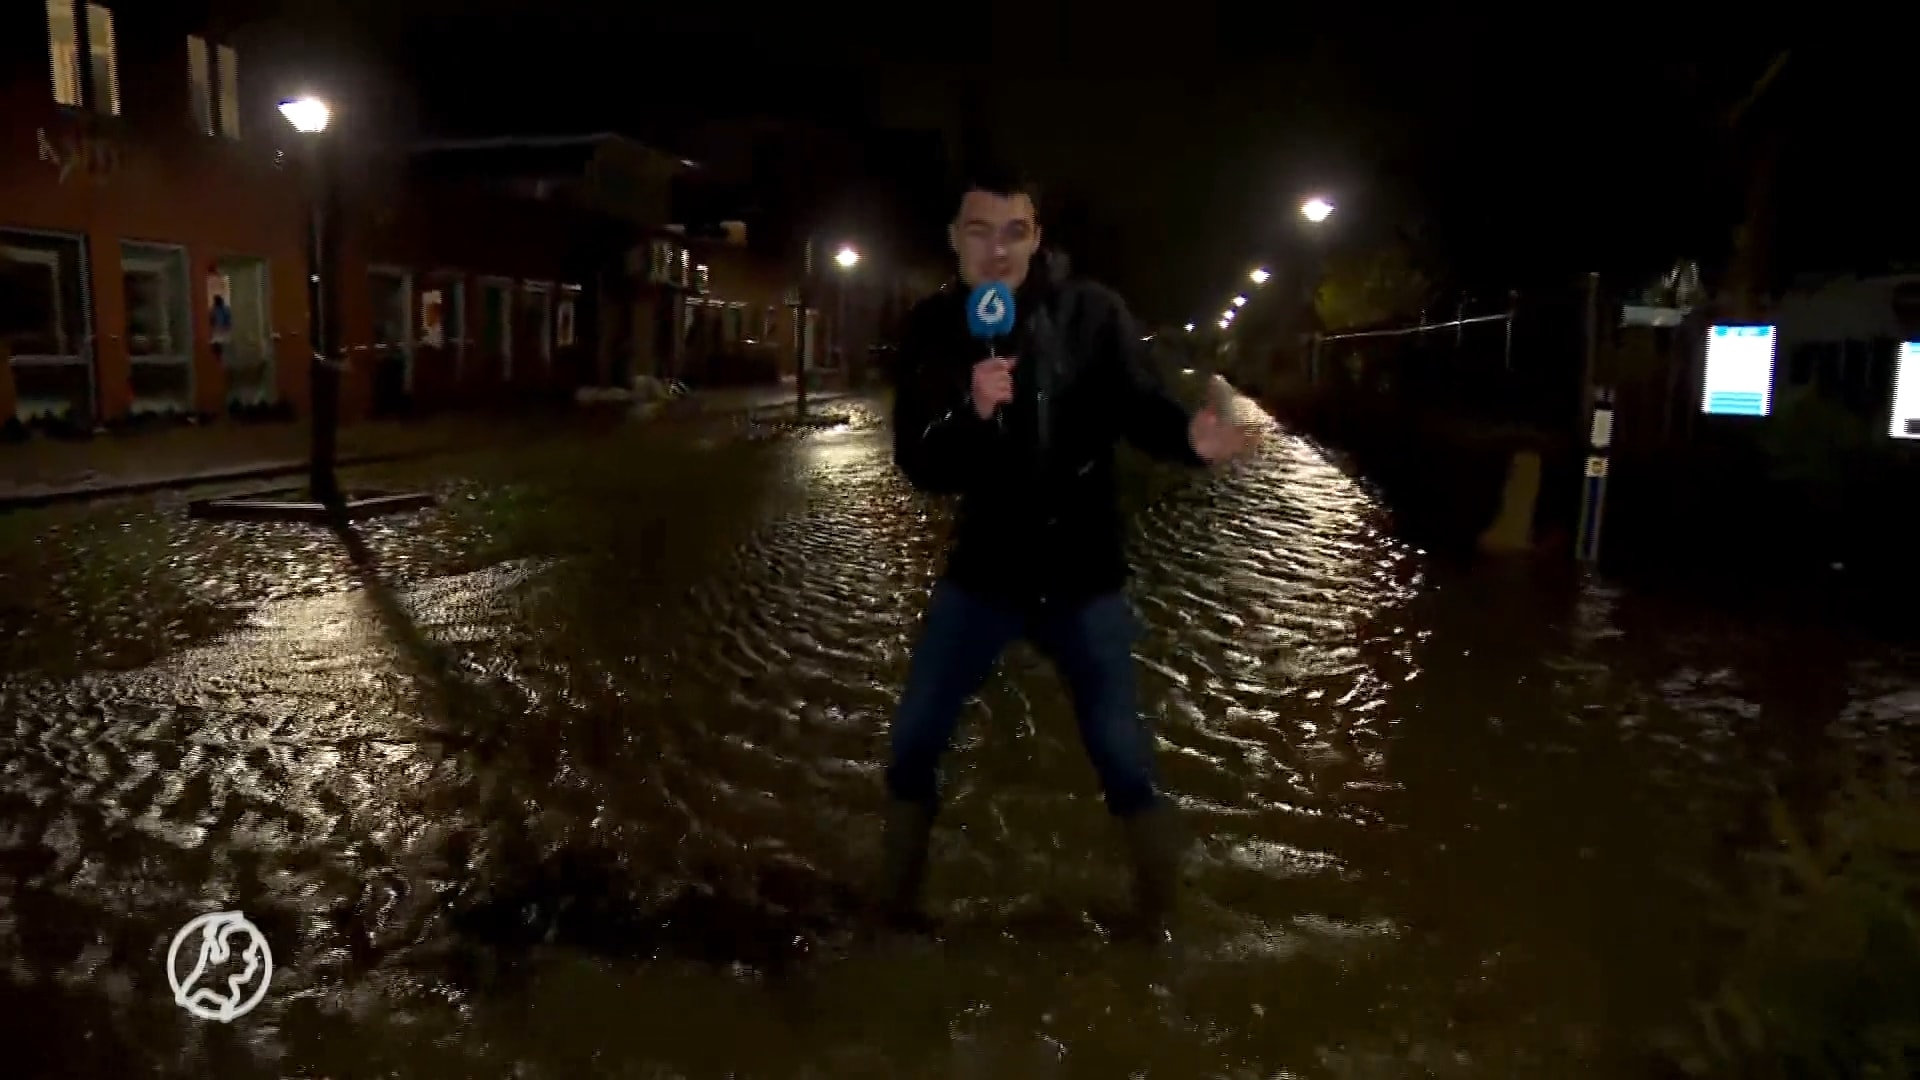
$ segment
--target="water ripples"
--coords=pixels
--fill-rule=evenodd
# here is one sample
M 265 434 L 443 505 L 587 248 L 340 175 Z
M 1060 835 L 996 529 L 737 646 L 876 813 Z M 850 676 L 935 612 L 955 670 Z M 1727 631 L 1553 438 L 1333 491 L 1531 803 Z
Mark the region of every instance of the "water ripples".
M 43 1036 L 27 1046 L 75 1073 L 137 1059 L 164 1075 L 373 1074 L 927 1076 L 1209 1075 L 1587 1074 L 1611 1059 L 1594 1026 L 1634 981 L 1668 969 L 1606 927 L 1601 907 L 1639 886 L 1644 908 L 1677 896 L 1661 875 L 1700 849 L 1659 813 L 1701 807 L 1684 771 L 1718 763 L 1736 774 L 1711 797 L 1720 808 L 1754 785 L 1761 753 L 1734 736 L 1766 699 L 1712 638 L 1647 646 L 1632 599 L 1505 570 L 1443 574 L 1398 540 L 1367 494 L 1305 441 L 1269 430 L 1252 459 L 1219 476 L 1155 480 L 1141 488 L 1133 542 L 1144 699 L 1161 736 L 1163 777 L 1196 837 L 1187 925 L 1174 952 L 1110 941 L 1106 928 L 1127 887 L 1120 848 L 1076 741 L 1065 695 L 1036 653 L 1017 646 L 969 711 L 948 771 L 931 891 L 947 928 L 937 942 L 872 935 L 858 889 L 874 863 L 886 726 L 940 552 L 947 511 L 901 483 L 871 414 L 847 428 L 739 446 L 713 440 L 649 471 L 614 452 L 445 483 L 443 509 L 373 524 L 354 535 L 186 522 L 165 502 L 65 519 L 11 579 L 56 567 L 28 590 L 75 615 L 35 648 L 31 627 L 9 640 L 16 673 L 0 681 L 0 999 Z M 171 932 L 197 912 L 242 908 L 271 936 L 282 971 L 266 1004 L 227 1033 L 185 1019 L 169 1001 L 159 961 Z M 1843 725 L 1879 731 L 1912 724 L 1914 688 L 1877 660 L 1848 670 Z

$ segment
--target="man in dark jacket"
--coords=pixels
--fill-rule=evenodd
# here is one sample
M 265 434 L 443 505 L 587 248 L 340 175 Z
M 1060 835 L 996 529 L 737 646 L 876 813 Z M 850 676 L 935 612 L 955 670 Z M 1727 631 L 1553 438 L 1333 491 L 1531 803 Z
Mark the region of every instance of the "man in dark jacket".
M 1113 469 L 1114 445 L 1123 438 L 1160 460 L 1198 467 L 1227 461 L 1244 450 L 1248 436 L 1211 404 L 1191 415 L 1169 394 L 1150 359 L 1140 330 L 1117 295 L 1100 286 L 1050 273 L 1031 189 L 1016 181 L 989 177 L 965 190 L 949 234 L 963 284 L 926 299 L 910 314 L 901 353 L 893 425 L 896 463 L 916 488 L 961 497 L 947 572 L 934 590 L 892 729 L 887 784 L 891 796 L 884 853 L 885 901 L 896 916 L 914 915 L 925 870 L 928 835 L 937 806 L 937 771 L 966 700 L 980 688 L 1008 643 L 1024 636 L 1050 657 L 1068 685 L 1082 741 L 1100 778 L 1108 808 L 1122 823 L 1134 861 L 1138 903 L 1150 919 L 1168 914 L 1174 897 L 1179 851 L 1170 811 L 1154 787 L 1154 735 L 1138 712 L 1132 654 L 1137 623 L 1121 589 L 1127 575 Z M 992 350 L 968 334 L 966 289 L 993 280 L 1014 289 L 1016 323 L 1010 336 Z

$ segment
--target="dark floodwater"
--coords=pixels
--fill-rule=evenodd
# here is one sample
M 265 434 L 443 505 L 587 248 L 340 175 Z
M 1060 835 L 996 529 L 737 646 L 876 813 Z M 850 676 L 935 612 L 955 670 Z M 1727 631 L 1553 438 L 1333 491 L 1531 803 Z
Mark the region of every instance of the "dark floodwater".
M 1108 938 L 1126 883 L 1119 845 L 1076 747 L 1063 693 L 1033 654 L 1017 650 L 975 705 L 950 767 L 930 893 L 944 928 L 935 940 L 877 934 L 857 910 L 875 856 L 886 722 L 936 560 L 940 507 L 911 493 L 890 468 L 885 431 L 865 416 L 849 429 L 755 442 L 618 435 L 361 477 L 386 484 L 433 477 L 445 506 L 338 536 L 321 529 L 187 522 L 177 503 L 132 502 L 0 521 L 0 660 L 0 989 L 11 1075 L 685 1077 L 1166 1077 L 1647 1076 L 1651 1042 L 1679 1022 L 1711 938 L 1703 883 L 1751 833 L 1762 791 L 1811 783 L 1827 753 L 1920 713 L 1912 657 L 1819 632 L 1686 610 L 1525 566 L 1438 567 L 1394 538 L 1370 495 L 1302 440 L 1273 431 L 1252 462 L 1222 478 L 1151 475 L 1134 482 L 1145 698 L 1160 727 L 1164 777 L 1194 835 L 1189 904 L 1173 949 Z M 227 1026 L 193 1019 L 173 1004 L 164 968 L 168 939 L 196 913 L 241 909 L 268 935 L 278 968 L 261 1007 Z

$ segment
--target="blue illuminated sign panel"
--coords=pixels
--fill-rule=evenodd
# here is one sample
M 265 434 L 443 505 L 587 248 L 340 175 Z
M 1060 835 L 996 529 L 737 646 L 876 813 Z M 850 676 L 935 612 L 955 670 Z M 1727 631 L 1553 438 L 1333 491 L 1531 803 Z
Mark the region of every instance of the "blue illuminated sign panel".
M 1714 325 L 1709 329 L 1702 409 L 1705 414 L 1767 417 L 1770 412 L 1778 328 L 1771 325 Z

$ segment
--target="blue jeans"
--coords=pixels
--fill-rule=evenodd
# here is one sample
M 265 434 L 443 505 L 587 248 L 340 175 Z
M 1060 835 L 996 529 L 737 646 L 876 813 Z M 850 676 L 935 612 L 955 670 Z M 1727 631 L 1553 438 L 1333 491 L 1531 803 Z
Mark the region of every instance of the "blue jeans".
M 1137 632 L 1134 614 L 1121 592 L 1102 595 L 1077 607 L 1025 614 L 1003 608 L 943 580 L 934 590 L 891 731 L 891 760 L 885 778 L 893 798 L 932 807 L 938 803 L 938 762 L 950 744 L 965 702 L 979 690 L 1007 645 L 1024 636 L 1049 657 L 1065 681 L 1074 706 L 1080 738 L 1099 777 L 1110 812 L 1123 818 L 1146 808 L 1155 801 L 1153 733 L 1138 711 L 1132 644 Z

